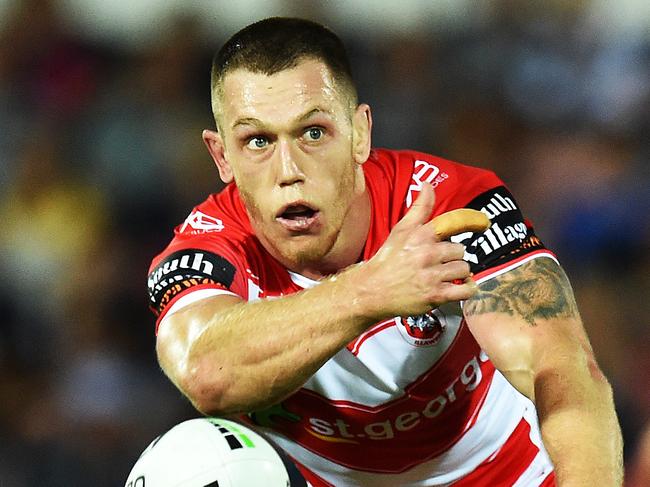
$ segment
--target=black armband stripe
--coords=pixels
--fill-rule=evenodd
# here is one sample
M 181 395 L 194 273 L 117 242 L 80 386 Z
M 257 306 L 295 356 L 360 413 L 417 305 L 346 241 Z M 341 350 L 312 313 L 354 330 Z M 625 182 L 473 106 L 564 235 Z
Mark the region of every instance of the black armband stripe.
M 483 193 L 471 201 L 466 207 L 478 210 L 487 215 L 491 222 L 491 227 L 483 233 L 474 233 L 468 232 L 452 237 L 452 241 L 465 244 L 466 248 L 464 259 L 470 264 L 470 268 L 473 273 L 478 273 L 492 267 L 506 263 L 534 251 L 546 248 L 536 235 L 529 222 L 525 220 L 512 194 L 503 186 L 499 186 Z
M 208 284 L 217 284 L 227 289 L 232 285 L 236 270 L 230 262 L 220 256 L 201 249 L 184 249 L 171 254 L 161 261 L 150 273 L 148 279 L 148 289 L 151 307 L 158 313 L 171 301 L 176 294 L 195 285 Z

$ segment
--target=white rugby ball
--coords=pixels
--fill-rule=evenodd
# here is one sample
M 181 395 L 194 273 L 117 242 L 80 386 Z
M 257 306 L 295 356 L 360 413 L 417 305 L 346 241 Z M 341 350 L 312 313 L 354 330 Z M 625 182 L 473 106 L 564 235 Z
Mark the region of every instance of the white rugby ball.
M 288 487 L 292 485 L 284 462 L 280 455 L 267 440 L 251 429 L 239 423 L 219 418 L 195 418 L 178 424 L 151 442 L 135 463 L 125 483 L 125 487 L 250 487 L 258 486 L 275 487 Z

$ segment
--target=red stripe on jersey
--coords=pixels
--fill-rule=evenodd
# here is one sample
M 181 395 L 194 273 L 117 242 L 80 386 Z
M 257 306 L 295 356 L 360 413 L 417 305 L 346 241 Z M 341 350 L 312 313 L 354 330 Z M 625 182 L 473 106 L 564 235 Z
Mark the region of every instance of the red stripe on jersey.
M 483 487 L 510 486 L 514 484 L 527 469 L 539 452 L 539 448 L 530 440 L 531 425 L 523 418 L 511 435 L 500 449 L 468 475 L 452 485 L 456 487 Z M 555 483 L 547 483 L 549 476 L 543 485 L 550 487 Z
M 555 473 L 553 470 L 547 477 L 540 486 L 541 487 L 556 487 L 556 478 Z
M 480 399 L 472 415 L 465 426 L 463 432 L 466 432 L 475 425 L 478 419 L 479 412 L 480 412 L 487 397 L 487 391 Z
M 420 376 L 408 385 L 404 390 L 405 394 L 398 398 L 382 404 L 378 406 L 370 406 L 347 400 L 342 400 L 328 399 L 328 403 L 338 407 L 347 407 L 357 409 L 361 411 L 373 412 L 382 410 L 408 400 L 409 396 L 424 383 L 431 380 L 431 378 L 436 376 L 438 368 L 442 367 L 445 357 L 450 354 L 452 350 L 456 356 L 472 350 L 478 346 L 467 326 L 466 322 L 463 320 L 456 336 L 448 347 L 437 361 L 426 371 Z M 317 398 L 323 398 L 320 394 L 307 389 L 300 389 L 299 393 L 310 394 Z M 389 322 L 387 326 L 381 329 L 391 327 L 394 323 Z
M 347 346 L 348 350 L 355 356 L 359 353 L 359 349 L 364 342 L 376 334 L 386 329 L 396 325 L 395 318 L 390 319 L 390 320 L 379 323 L 361 335 Z

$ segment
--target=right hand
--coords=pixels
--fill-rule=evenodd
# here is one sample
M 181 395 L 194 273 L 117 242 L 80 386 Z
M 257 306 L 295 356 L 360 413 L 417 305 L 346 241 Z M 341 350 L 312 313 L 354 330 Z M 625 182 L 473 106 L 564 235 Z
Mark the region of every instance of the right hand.
M 437 237 L 430 220 L 435 200 L 433 188 L 425 183 L 418 198 L 403 218 L 397 223 L 380 249 L 370 260 L 360 265 L 355 269 L 359 278 L 356 284 L 357 290 L 366 306 L 366 315 L 378 320 L 394 316 L 409 316 L 422 314 L 447 302 L 467 300 L 477 292 L 477 286 L 471 277 L 469 264 L 463 260 L 465 248 L 462 244 L 442 241 Z M 465 230 L 460 228 L 458 234 Z

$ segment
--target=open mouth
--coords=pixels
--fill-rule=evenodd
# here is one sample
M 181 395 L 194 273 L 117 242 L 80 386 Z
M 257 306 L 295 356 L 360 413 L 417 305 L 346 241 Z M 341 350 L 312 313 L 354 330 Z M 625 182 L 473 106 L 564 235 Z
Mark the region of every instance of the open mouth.
M 310 229 L 316 223 L 319 212 L 318 210 L 302 202 L 298 202 L 287 205 L 281 209 L 276 218 L 279 223 L 287 229 L 293 231 L 302 231 Z

